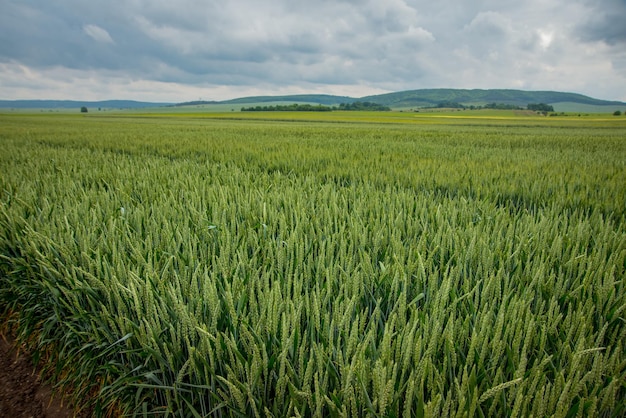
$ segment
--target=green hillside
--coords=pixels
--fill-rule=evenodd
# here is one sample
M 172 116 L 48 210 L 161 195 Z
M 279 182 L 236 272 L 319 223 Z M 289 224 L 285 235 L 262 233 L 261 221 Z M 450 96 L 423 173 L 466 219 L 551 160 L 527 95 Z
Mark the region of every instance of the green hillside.
M 83 106 L 90 108 L 121 109 L 133 109 L 165 106 L 169 104 L 167 103 L 144 102 L 129 100 L 115 100 L 93 101 L 57 100 L 0 100 L 0 108 L 21 109 L 79 109 Z
M 544 103 L 548 104 L 567 103 L 568 109 L 554 109 L 567 111 L 589 109 L 596 109 L 596 111 L 605 111 L 609 106 L 617 109 L 626 108 L 626 103 L 598 99 L 574 93 L 551 91 L 529 91 L 505 89 L 490 89 L 486 90 L 478 89 L 467 90 L 463 89 L 420 89 L 354 98 L 345 96 L 319 95 L 314 94 L 308 95 L 258 96 L 240 98 L 224 101 L 219 103 L 228 104 L 273 103 L 279 102 L 304 103 L 328 105 L 337 105 L 341 103 L 351 103 L 357 101 L 378 103 L 393 108 L 414 108 L 435 106 L 444 102 L 450 102 L 462 104 L 468 106 L 472 105 L 479 106 L 494 103 L 512 105 L 524 107 L 531 103 Z
M 559 112 L 569 112 L 592 113 L 612 113 L 617 110 L 624 112 L 626 112 L 626 104 L 622 103 L 617 103 L 613 105 L 598 105 L 582 103 L 568 102 L 557 102 L 552 104 L 555 110 Z
M 545 103 L 550 104 L 564 102 L 598 106 L 625 106 L 625 103 L 600 100 L 579 94 L 553 91 L 530 91 L 499 89 L 482 90 L 478 89 L 469 90 L 457 89 L 424 89 L 405 91 L 364 97 L 360 100 L 371 101 L 396 108 L 405 107 L 417 107 L 432 106 L 444 102 L 454 102 L 466 105 L 482 105 L 490 103 L 499 103 L 522 106 L 532 103 Z
M 246 97 L 223 101 L 220 103 L 229 104 L 238 104 L 261 103 L 285 102 L 298 103 L 304 103 L 328 105 L 337 105 L 341 103 L 351 103 L 357 100 L 357 99 L 345 96 L 339 96 L 320 94 L 304 94 L 302 95 L 270 96 L 256 96 Z
M 493 103 L 524 107 L 531 103 L 544 103 L 554 105 L 556 111 L 589 111 L 604 112 L 610 110 L 626 110 L 626 103 L 622 102 L 602 100 L 574 93 L 551 91 L 531 91 L 504 89 L 420 89 L 367 96 L 359 98 L 322 94 L 308 94 L 269 96 L 250 96 L 221 101 L 194 101 L 175 104 L 139 102 L 123 100 L 92 102 L 45 100 L 0 100 L 0 108 L 25 109 L 61 109 L 78 108 L 85 106 L 92 108 L 122 109 L 135 109 L 153 107 L 177 107 L 222 106 L 227 105 L 237 109 L 242 105 L 290 104 L 295 103 L 318 104 L 328 106 L 337 106 L 342 103 L 371 102 L 397 109 L 427 107 L 436 106 L 442 103 L 456 103 L 468 106 L 481 106 Z

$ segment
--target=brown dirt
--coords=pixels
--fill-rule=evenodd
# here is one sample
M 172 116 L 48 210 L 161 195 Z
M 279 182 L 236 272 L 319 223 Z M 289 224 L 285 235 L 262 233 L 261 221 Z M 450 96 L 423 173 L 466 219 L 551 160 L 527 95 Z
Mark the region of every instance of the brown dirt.
M 15 341 L 0 334 L 0 417 L 21 418 L 66 418 L 78 416 L 70 407 L 67 402 L 63 403 L 59 395 L 53 396 L 52 387 L 42 382 L 39 371 L 33 365 L 28 355 L 18 350 Z

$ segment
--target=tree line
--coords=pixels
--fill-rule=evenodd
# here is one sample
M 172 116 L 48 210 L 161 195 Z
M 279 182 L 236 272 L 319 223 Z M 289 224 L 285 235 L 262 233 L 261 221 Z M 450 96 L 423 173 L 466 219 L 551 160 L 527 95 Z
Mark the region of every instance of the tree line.
M 242 107 L 241 111 L 300 111 L 330 111 L 333 109 L 330 107 L 321 105 L 299 104 L 292 104 L 288 105 L 276 105 L 266 106 Z
M 445 101 L 429 108 L 442 108 L 465 109 L 473 110 L 484 109 L 513 110 L 530 110 L 543 113 L 550 112 L 554 112 L 553 106 L 545 103 L 531 103 L 524 107 L 512 104 L 500 103 L 493 102 L 481 106 L 471 105 L 467 106 L 457 102 Z
M 387 111 L 392 110 L 388 107 L 380 104 L 369 102 L 357 102 L 350 103 L 342 103 L 337 106 L 325 106 L 321 105 L 299 104 L 280 105 L 260 106 L 242 107 L 240 111 L 245 111 L 249 112 L 254 111 L 331 111 L 337 110 L 356 111 Z

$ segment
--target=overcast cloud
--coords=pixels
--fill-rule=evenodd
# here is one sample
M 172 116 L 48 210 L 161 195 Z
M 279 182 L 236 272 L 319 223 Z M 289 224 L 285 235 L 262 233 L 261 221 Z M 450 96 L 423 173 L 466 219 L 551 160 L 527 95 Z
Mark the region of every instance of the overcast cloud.
M 316 93 L 361 96 L 392 91 L 440 87 L 463 88 L 505 88 L 572 91 L 598 98 L 626 101 L 626 0 L 527 0 L 522 2 L 447 0 L 434 1 L 414 0 L 274 0 L 270 1 L 248 0 L 166 0 L 0 0 L 0 99 L 74 99 L 78 100 L 129 99 L 155 101 L 219 100 L 250 95 Z

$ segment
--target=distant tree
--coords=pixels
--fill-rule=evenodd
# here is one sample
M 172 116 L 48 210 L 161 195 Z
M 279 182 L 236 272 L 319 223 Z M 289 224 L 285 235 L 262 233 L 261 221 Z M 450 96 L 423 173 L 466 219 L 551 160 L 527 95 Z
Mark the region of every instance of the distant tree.
M 331 111 L 332 109 L 328 106 L 304 104 L 293 104 L 289 105 L 262 106 L 250 107 L 242 107 L 241 111 L 245 112 L 258 111 L 310 111 L 308 112 L 317 111 Z
M 460 109 L 464 109 L 466 108 L 464 105 L 457 102 L 449 101 L 444 101 L 439 103 L 434 107 L 439 108 L 449 108 Z
M 547 112 L 554 112 L 554 110 L 553 106 L 543 103 L 542 103 L 532 104 L 532 103 L 527 105 L 527 109 L 533 111 L 546 113 Z
M 382 105 L 377 103 L 367 102 L 361 102 L 357 101 L 350 103 L 340 103 L 339 110 L 358 111 L 390 111 L 391 109 L 387 106 Z
M 615 116 L 619 116 L 621 115 L 621 111 L 620 110 L 616 110 L 613 114 Z
M 88 111 L 87 107 L 83 106 L 82 106 L 80 110 L 81 113 L 87 113 Z
M 520 107 L 513 104 L 499 103 L 492 102 L 494 103 L 489 103 L 484 105 L 484 108 L 487 109 L 508 110 L 515 110 L 520 109 Z

